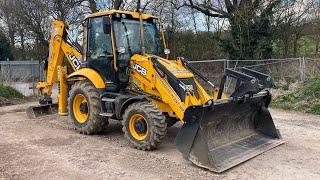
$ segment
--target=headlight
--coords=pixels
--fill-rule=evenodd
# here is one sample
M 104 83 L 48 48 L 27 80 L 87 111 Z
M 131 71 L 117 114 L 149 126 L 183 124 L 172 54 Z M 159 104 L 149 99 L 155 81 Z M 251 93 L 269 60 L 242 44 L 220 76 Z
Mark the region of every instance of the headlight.
M 120 47 L 117 49 L 120 54 L 125 54 L 126 51 L 125 47 Z
M 170 53 L 170 49 L 164 49 L 164 53 L 165 55 L 169 55 Z

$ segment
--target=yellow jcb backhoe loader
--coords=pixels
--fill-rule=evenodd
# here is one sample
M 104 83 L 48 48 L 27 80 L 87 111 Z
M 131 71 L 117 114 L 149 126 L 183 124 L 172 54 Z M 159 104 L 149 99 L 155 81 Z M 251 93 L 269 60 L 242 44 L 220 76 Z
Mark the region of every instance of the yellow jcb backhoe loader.
M 67 27 L 64 22 L 54 21 L 51 35 L 48 60 L 45 80 L 38 83 L 36 87 L 41 94 L 40 106 L 31 107 L 27 110 L 29 118 L 55 112 L 57 106 L 59 115 L 69 115 L 78 131 L 84 134 L 93 134 L 101 132 L 108 124 L 109 119 L 122 121 L 124 135 L 135 148 L 143 150 L 152 150 L 157 148 L 165 136 L 168 127 L 179 121 L 184 123 L 176 139 L 177 147 L 184 157 L 199 166 L 215 172 L 221 172 L 230 168 L 283 143 L 267 108 L 271 99 L 270 92 L 264 89 L 273 85 L 270 76 L 248 69 L 243 68 L 240 72 L 227 69 L 218 89 L 211 82 L 181 57 L 174 60 L 168 60 L 167 55 L 169 51 L 166 46 L 163 30 L 158 24 L 156 17 L 138 12 L 110 10 L 92 14 L 85 18 L 83 25 L 84 29 L 83 48 L 68 38 Z M 238 79 L 233 93 L 229 97 L 222 91 L 227 77 Z M 52 89 L 54 84 L 59 84 L 58 106 L 52 103 Z M 212 93 L 208 93 L 200 83 L 199 79 L 203 80 L 208 86 L 212 86 Z

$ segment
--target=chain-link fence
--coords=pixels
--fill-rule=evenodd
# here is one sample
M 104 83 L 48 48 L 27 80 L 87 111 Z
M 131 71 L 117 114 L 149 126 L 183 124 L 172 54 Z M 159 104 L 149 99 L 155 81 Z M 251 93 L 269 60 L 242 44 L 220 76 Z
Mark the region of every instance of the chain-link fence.
M 215 84 L 219 85 L 225 69 L 229 69 L 238 70 L 242 67 L 246 67 L 267 74 L 271 76 L 276 85 L 280 85 L 287 86 L 292 83 L 297 82 L 303 82 L 312 78 L 320 74 L 320 59 L 301 57 L 303 58 L 272 59 L 260 60 L 226 60 L 228 59 L 214 60 L 192 61 L 188 63 L 190 63 L 199 70 Z M 226 93 L 231 92 L 236 83 L 235 79 L 228 78 L 225 87 Z
M 0 84 L 10 85 L 18 90 L 23 94 L 27 96 L 35 94 L 33 90 L 35 86 L 36 82 L 38 82 L 42 77 L 42 69 L 39 61 L 33 60 L 29 61 L 0 61 Z
M 225 59 L 217 60 L 190 61 L 190 63 L 202 72 L 205 76 L 209 77 L 212 81 L 216 81 L 220 79 L 225 69 L 229 69 L 238 70 L 242 67 L 246 67 L 252 69 L 271 75 L 275 82 L 289 81 L 296 82 L 298 81 L 303 82 L 315 76 L 320 74 L 320 59 L 305 58 L 304 57 L 300 58 L 275 59 L 259 60 L 229 60 Z
M 271 75 L 275 83 L 291 82 L 289 83 L 300 81 L 298 82 L 303 82 L 315 76 L 320 74 L 320 59 L 314 58 L 303 58 L 272 59 L 262 60 L 226 60 L 228 59 L 214 60 L 190 61 L 191 64 L 199 70 L 207 77 L 215 83 L 213 84 L 219 85 L 222 76 L 225 69 L 233 69 L 238 70 L 242 67 L 246 67 Z M 42 74 L 43 76 L 42 70 L 43 68 L 39 61 L 34 60 L 30 61 L 0 61 L 0 82 L 11 83 L 28 83 L 32 87 L 37 82 L 41 79 L 43 79 Z M 230 84 L 232 82 L 230 80 L 226 85 Z
M 40 79 L 41 73 L 39 61 L 33 60 L 29 61 L 0 61 L 0 80 L 4 82 L 36 82 Z

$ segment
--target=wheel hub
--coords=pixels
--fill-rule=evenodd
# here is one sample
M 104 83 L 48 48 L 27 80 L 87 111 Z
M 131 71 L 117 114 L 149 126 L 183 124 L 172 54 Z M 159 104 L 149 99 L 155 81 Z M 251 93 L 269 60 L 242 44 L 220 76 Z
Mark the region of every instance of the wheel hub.
M 87 103 L 81 103 L 80 106 L 80 112 L 84 114 L 87 114 L 88 112 L 88 108 Z
M 133 114 L 129 120 L 129 129 L 130 133 L 134 139 L 139 140 L 137 141 L 141 141 L 143 140 L 147 137 L 148 133 L 148 123 L 144 117 L 143 115 L 139 114 Z
M 136 132 L 141 133 L 146 133 L 147 131 L 147 125 L 145 121 L 143 120 L 139 120 L 135 122 L 134 127 L 136 131 Z
M 89 109 L 88 104 L 86 99 L 84 95 L 80 94 L 76 94 L 74 98 L 72 107 L 73 109 L 73 113 L 75 118 L 78 122 L 78 123 L 82 124 L 87 121 L 89 114 L 88 115 Z

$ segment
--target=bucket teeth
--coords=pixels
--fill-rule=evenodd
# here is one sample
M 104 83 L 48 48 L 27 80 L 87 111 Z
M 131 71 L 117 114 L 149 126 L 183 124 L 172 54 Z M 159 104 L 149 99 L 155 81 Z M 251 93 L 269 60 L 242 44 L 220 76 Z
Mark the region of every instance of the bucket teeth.
M 50 105 L 34 106 L 32 106 L 28 107 L 26 111 L 28 118 L 32 119 L 36 119 L 35 118 L 43 116 L 57 113 L 58 105 L 56 104 L 52 104 Z

